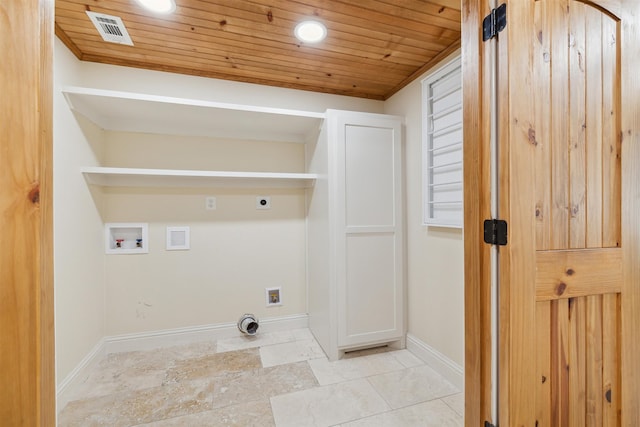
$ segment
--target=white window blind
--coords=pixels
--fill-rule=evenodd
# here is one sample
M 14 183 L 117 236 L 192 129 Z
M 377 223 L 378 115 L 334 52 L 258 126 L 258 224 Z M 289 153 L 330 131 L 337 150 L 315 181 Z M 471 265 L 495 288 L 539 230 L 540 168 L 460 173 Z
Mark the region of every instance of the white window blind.
M 452 227 L 462 227 L 463 219 L 463 179 L 462 146 L 463 142 L 462 125 L 462 82 L 460 57 L 459 57 L 422 81 L 423 97 L 423 220 L 424 224 Z

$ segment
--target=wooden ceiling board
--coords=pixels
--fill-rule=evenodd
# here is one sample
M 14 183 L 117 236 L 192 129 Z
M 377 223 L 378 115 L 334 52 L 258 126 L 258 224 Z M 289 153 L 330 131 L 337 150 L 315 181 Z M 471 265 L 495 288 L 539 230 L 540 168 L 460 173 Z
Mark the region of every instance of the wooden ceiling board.
M 328 59 L 335 58 L 353 65 L 353 57 L 352 50 L 347 51 L 344 55 L 336 52 L 327 52 L 311 46 L 302 46 L 284 45 L 276 41 L 265 39 L 261 39 L 257 44 L 255 37 L 248 35 L 227 33 L 205 28 L 189 31 L 189 26 L 183 24 L 171 22 L 164 25 L 165 32 L 156 36 L 161 40 L 172 38 L 179 38 L 188 44 L 190 40 L 205 42 L 213 47 L 234 52 L 238 49 L 248 50 L 257 55 L 266 49 L 269 53 L 278 52 L 291 56 L 293 47 L 297 56 L 304 56 L 312 62 L 317 63 L 318 57 Z M 147 20 L 128 20 L 127 28 L 134 33 L 139 30 L 152 32 L 157 34 L 157 25 Z M 85 13 L 81 12 L 72 18 L 60 17 L 59 22 L 70 28 L 80 26 L 84 21 Z M 422 48 L 426 54 L 436 54 L 441 49 L 434 49 Z M 90 33 L 97 34 L 92 26 L 83 26 Z M 412 61 L 408 59 L 408 66 L 415 66 L 416 60 Z M 215 43 L 210 43 L 213 37 L 217 38 Z M 374 64 L 379 58 L 369 60 Z M 376 46 L 379 42 L 373 42 L 372 46 Z M 363 60 L 368 58 L 359 55 Z M 187 49 L 191 46 L 184 44 Z
M 288 50 L 301 47 L 316 48 L 312 46 L 304 46 L 293 37 L 291 30 L 304 16 L 300 14 L 297 19 L 284 21 L 275 17 L 273 23 L 267 25 L 262 22 L 264 15 L 256 16 L 260 21 L 247 20 L 247 15 L 243 18 L 217 15 L 213 18 L 207 18 L 208 13 L 201 11 L 194 11 L 185 7 L 180 15 L 169 21 L 163 21 L 146 16 L 129 13 L 126 23 L 128 30 L 132 27 L 131 23 L 137 23 L 149 25 L 157 31 L 158 26 L 170 27 L 192 34 L 199 33 L 203 31 L 208 32 L 211 37 L 218 37 L 227 40 L 237 37 L 246 37 L 253 45 L 268 42 L 273 42 Z M 435 54 L 441 50 L 442 43 L 429 42 L 434 38 L 414 40 L 405 36 L 401 36 L 373 31 L 367 28 L 360 28 L 358 33 L 353 33 L 354 27 L 341 26 L 346 30 L 353 32 L 342 31 L 338 28 L 329 30 L 336 33 L 333 37 L 341 42 L 332 42 L 329 38 L 323 46 L 324 51 L 333 52 L 341 50 L 352 54 L 356 51 L 360 57 L 365 52 L 371 52 L 381 57 L 389 53 L 389 44 L 395 45 L 399 53 L 407 52 L 409 59 L 411 54 L 423 56 L 425 51 L 430 51 Z M 81 22 L 85 22 L 88 28 L 92 28 L 92 24 L 86 20 L 83 4 L 78 4 L 75 10 L 67 12 L 64 16 L 73 16 Z M 123 11 L 136 10 L 123 3 L 120 9 L 100 8 L 95 7 L 90 10 L 98 12 L 118 15 Z M 456 39 L 446 39 L 444 43 L 449 44 Z M 58 21 L 62 22 L 63 16 L 61 11 Z M 219 22 L 226 22 L 219 28 Z M 372 22 L 366 22 L 370 27 Z
M 255 38 L 241 35 L 223 37 L 223 43 L 210 43 L 213 31 L 204 29 L 197 33 L 185 31 L 184 28 L 171 23 L 163 27 L 163 33 L 158 35 L 157 24 L 132 20 L 127 22 L 127 29 L 132 37 L 148 43 L 154 41 L 161 45 L 168 40 L 183 43 L 187 51 L 192 50 L 192 43 L 203 42 L 214 48 L 224 51 L 228 55 L 232 55 L 240 49 L 246 49 L 258 58 L 261 56 L 270 59 L 269 55 L 265 54 L 262 45 L 267 47 L 277 42 L 269 41 L 263 41 L 259 44 L 255 44 Z M 296 60 L 301 55 L 307 56 L 313 63 L 317 63 L 319 58 L 330 60 L 340 56 L 353 63 L 353 53 L 361 44 L 348 41 L 336 46 L 328 43 L 326 47 L 332 49 L 332 53 L 327 53 L 312 46 L 302 46 L 285 49 L 280 45 L 274 49 Z M 404 65 L 411 67 L 424 63 L 424 59 L 438 53 L 440 49 L 420 49 L 408 47 L 403 51 L 399 50 L 385 59 L 385 63 Z M 378 48 L 373 44 L 369 44 L 366 51 L 360 50 L 357 57 L 361 60 L 367 60 L 373 64 L 386 55 L 389 49 L 382 47 Z M 79 28 L 88 34 L 92 33 L 99 37 L 94 27 L 77 26 L 82 20 L 82 13 L 72 21 L 67 18 L 60 18 L 59 22 L 63 25 L 69 24 L 71 28 L 70 33 Z
M 337 79 L 341 76 L 353 79 L 367 79 L 372 83 L 391 84 L 411 70 L 395 70 L 391 67 L 387 67 L 386 73 L 379 75 L 371 76 L 367 70 L 353 68 L 351 64 L 336 63 L 329 65 L 325 63 L 316 64 L 309 59 L 294 58 L 290 56 L 277 53 L 270 53 L 270 65 L 274 66 L 285 67 L 285 71 L 294 75 L 300 72 L 318 75 L 324 78 L 327 73 L 332 73 Z M 191 42 L 194 47 L 192 51 L 178 50 L 186 58 L 192 56 L 202 56 L 228 66 L 229 60 L 224 51 L 220 51 L 203 42 Z M 85 40 L 81 46 L 87 51 L 92 50 L 103 52 L 101 39 L 93 34 L 84 35 Z M 255 57 L 251 53 L 238 49 L 233 58 L 243 61 L 250 61 Z M 181 49 L 180 41 L 165 42 L 165 46 L 177 49 Z M 143 44 L 138 47 L 145 47 Z
M 147 12 L 134 0 L 56 0 L 56 34 L 69 48 L 81 60 L 321 92 L 384 100 L 398 91 L 460 45 L 460 2 L 453 0 L 177 0 L 176 12 L 170 15 L 158 15 Z M 133 41 L 134 47 L 104 42 L 86 14 L 86 10 L 118 16 L 122 19 Z M 321 21 L 328 27 L 328 39 L 315 45 L 299 42 L 293 35 L 293 29 L 298 22 L 311 16 Z

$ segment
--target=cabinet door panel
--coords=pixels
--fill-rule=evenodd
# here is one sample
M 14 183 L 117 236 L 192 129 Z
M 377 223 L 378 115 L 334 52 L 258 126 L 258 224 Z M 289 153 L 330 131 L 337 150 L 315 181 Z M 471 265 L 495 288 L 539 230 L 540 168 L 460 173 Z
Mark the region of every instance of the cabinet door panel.
M 345 129 L 346 136 L 345 149 L 345 186 L 346 226 L 393 226 L 395 221 L 394 214 L 394 146 L 393 129 L 347 125 Z
M 345 307 L 338 311 L 345 316 L 345 321 L 340 323 L 341 335 L 345 340 L 340 344 L 347 344 L 351 341 L 361 339 L 385 339 L 390 332 L 393 337 L 398 327 L 399 315 L 397 302 L 399 297 L 396 276 L 395 239 L 393 233 L 361 233 L 348 235 L 346 246 L 346 278 L 344 303 Z
M 335 155 L 336 163 L 335 202 L 333 211 L 336 215 L 336 291 L 338 322 L 338 346 L 343 349 L 376 344 L 401 339 L 404 332 L 403 317 L 403 253 L 401 152 L 401 121 L 395 117 L 371 114 L 340 112 L 336 114 Z

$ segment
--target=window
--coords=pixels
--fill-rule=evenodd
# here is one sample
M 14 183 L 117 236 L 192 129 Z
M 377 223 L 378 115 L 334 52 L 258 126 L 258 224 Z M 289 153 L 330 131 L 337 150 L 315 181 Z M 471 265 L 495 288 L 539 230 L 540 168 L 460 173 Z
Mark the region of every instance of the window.
M 462 87 L 461 62 L 459 56 L 422 81 L 423 121 L 423 224 L 430 225 L 462 228 L 463 218 L 463 178 L 462 145 L 463 141 L 462 128 Z

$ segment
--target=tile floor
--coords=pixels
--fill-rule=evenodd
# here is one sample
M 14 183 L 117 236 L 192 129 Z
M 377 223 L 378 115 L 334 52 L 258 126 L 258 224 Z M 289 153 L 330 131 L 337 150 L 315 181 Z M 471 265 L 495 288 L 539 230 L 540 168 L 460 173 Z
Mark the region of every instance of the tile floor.
M 337 362 L 329 362 L 308 329 L 260 334 L 253 337 L 241 337 L 147 351 L 111 354 L 72 391 L 72 401 L 59 413 L 58 427 L 77 426 L 175 426 L 296 427 L 315 426 L 358 427 L 394 427 L 463 426 L 463 398 L 459 390 L 406 350 L 376 349 L 352 353 Z

